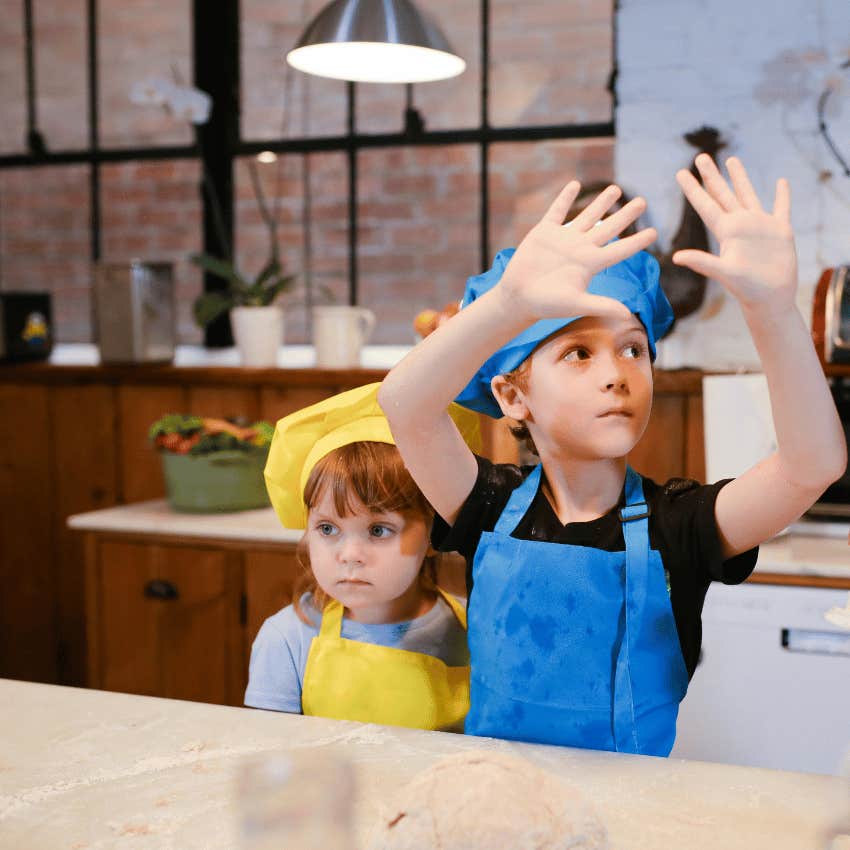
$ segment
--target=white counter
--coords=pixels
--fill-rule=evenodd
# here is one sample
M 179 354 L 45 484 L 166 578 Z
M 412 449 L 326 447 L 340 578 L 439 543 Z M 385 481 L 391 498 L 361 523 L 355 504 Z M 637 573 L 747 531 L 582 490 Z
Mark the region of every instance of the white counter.
M 175 367 L 185 368 L 226 367 L 241 365 L 238 350 L 234 347 L 214 349 L 198 345 L 177 345 L 172 363 Z M 48 361 L 51 365 L 68 366 L 96 366 L 101 364 L 99 348 L 95 344 L 57 344 L 52 351 Z M 410 345 L 367 345 L 362 349 L 360 367 L 374 369 L 390 369 L 403 358 L 412 346 L 412 340 Z M 311 368 L 315 366 L 315 348 L 311 345 L 284 345 L 278 350 L 277 368 Z
M 233 540 L 243 540 L 247 542 L 297 543 L 304 531 L 286 529 L 282 527 L 272 508 L 261 509 L 230 513 L 195 514 L 176 512 L 169 507 L 165 498 L 99 510 L 71 516 L 67 520 L 69 527 L 80 530 Z
M 847 785 L 838 778 L 675 760 L 526 745 L 441 733 L 432 733 L 233 708 L 0 680 L 0 847 L 10 850 L 103 850 L 216 850 L 235 847 L 237 812 L 233 797 L 234 780 L 241 758 L 265 751 L 305 747 L 331 750 L 354 763 L 359 790 L 356 811 L 356 832 L 361 841 L 372 825 L 382 798 L 442 755 L 481 747 L 520 754 L 583 789 L 608 824 L 612 850 L 821 850 L 821 833 L 847 808 Z M 850 849 L 850 838 L 837 840 L 835 848 Z
M 227 514 L 185 514 L 172 511 L 165 500 L 155 500 L 75 515 L 68 519 L 68 525 L 73 529 L 212 538 L 277 543 L 296 543 L 300 538 L 301 532 L 282 528 L 271 508 Z M 850 545 L 845 537 L 817 537 L 793 533 L 776 538 L 761 546 L 756 572 L 840 578 L 850 578 Z

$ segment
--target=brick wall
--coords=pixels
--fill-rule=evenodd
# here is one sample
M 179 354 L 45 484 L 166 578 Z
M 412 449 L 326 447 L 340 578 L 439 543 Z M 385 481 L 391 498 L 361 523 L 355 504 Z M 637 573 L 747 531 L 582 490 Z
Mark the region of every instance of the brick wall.
M 466 276 L 479 271 L 478 152 L 474 145 L 363 151 L 359 158 L 359 301 L 379 313 L 375 342 L 410 342 L 414 313 L 458 298 Z M 530 0 L 522 4 L 492 0 L 491 124 L 499 126 L 605 121 L 611 116 L 611 99 L 605 88 L 611 68 L 613 4 L 608 0 Z M 0 288 L 49 288 L 56 296 L 59 340 L 86 341 L 92 338 L 89 298 L 88 170 L 84 167 L 0 171 Z M 101 144 L 110 147 L 190 142 L 188 128 L 157 109 L 134 106 L 127 96 L 133 83 L 150 75 L 191 79 L 190 0 L 100 0 L 99 9 L 101 84 Z M 200 275 L 185 259 L 201 245 L 197 162 L 111 164 L 102 170 L 102 247 L 105 260 L 139 256 L 176 262 L 180 341 L 197 342 L 202 336 L 191 320 L 191 302 L 201 287 Z M 285 51 L 325 0 L 242 0 L 242 138 L 340 134 L 345 131 L 345 84 L 286 71 Z M 259 169 L 269 198 L 280 203 L 279 243 L 286 267 L 300 276 L 288 296 L 287 340 L 297 342 L 309 339 L 304 272 L 310 271 L 311 294 L 330 292 L 337 303 L 346 301 L 348 257 L 346 164 L 343 153 L 289 156 Z M 613 144 L 603 141 L 492 146 L 491 175 L 491 251 L 517 240 L 569 176 L 610 177 L 613 172 Z M 79 148 L 86 144 L 85 0 L 41 0 L 36 6 L 38 120 L 50 150 Z M 414 99 L 429 129 L 478 126 L 480 6 L 451 0 L 419 0 L 438 20 L 469 68 L 459 79 L 414 87 Z M 0 20 L 0 153 L 23 152 L 25 131 L 22 25 L 18 8 Z M 256 206 L 245 161 L 235 165 L 237 256 L 245 273 L 255 273 L 268 255 L 268 238 Z M 403 86 L 359 85 L 357 127 L 364 132 L 396 131 L 401 128 L 405 93 Z M 309 218 L 305 216 L 305 186 L 310 194 Z M 305 257 L 308 232 L 313 252 Z
M 105 261 L 125 261 L 135 258 L 173 262 L 179 339 L 186 342 L 201 342 L 202 333 L 191 317 L 191 304 L 202 288 L 201 272 L 187 260 L 189 255 L 201 250 L 201 206 L 197 189 L 200 169 L 197 162 L 183 161 L 151 161 L 105 165 L 101 173 L 102 220 L 101 254 Z
M 741 156 L 762 199 L 772 201 L 775 179 L 784 175 L 791 181 L 793 217 L 800 263 L 800 308 L 808 319 L 814 286 L 823 267 L 850 262 L 850 179 L 833 159 L 818 132 L 816 106 L 819 95 L 830 81 L 835 88 L 827 112 L 832 134 L 847 160 L 850 156 L 850 71 L 839 72 L 838 65 L 850 57 L 850 3 L 827 0 L 789 0 L 779 6 L 771 0 L 706 0 L 698 5 L 667 0 L 621 0 L 618 23 L 619 59 L 616 172 L 624 187 L 648 197 L 650 221 L 658 227 L 661 244 L 667 245 L 681 215 L 682 199 L 674 180 L 675 169 L 688 163 L 692 151 L 681 137 L 683 133 L 707 123 L 720 129 L 730 142 L 727 152 Z M 757 365 L 757 358 L 736 302 L 712 282 L 703 311 L 680 322 L 671 340 L 674 362 L 720 368 Z
M 89 211 L 89 170 L 86 165 L 0 170 L 0 278 L 3 290 L 52 290 L 54 322 L 62 341 L 88 340 L 90 332 L 90 301 L 89 268 L 90 244 Z

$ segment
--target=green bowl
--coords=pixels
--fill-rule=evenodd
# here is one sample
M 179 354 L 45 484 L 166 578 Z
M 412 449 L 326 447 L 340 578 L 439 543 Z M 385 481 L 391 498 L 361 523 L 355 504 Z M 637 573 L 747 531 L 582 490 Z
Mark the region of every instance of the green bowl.
M 253 451 L 240 451 L 232 450 L 216 452 L 204 455 L 182 455 L 161 451 L 160 455 L 169 503 L 175 511 L 191 513 L 232 512 L 267 507 L 270 503 L 264 481 L 263 472 L 269 449 Z

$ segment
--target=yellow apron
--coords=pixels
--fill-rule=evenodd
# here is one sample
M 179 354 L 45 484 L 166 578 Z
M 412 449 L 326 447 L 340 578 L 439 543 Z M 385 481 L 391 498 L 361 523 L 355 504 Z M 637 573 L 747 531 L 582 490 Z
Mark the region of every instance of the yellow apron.
M 338 601 L 331 601 L 324 610 L 319 635 L 312 640 L 306 665 L 302 693 L 303 714 L 432 730 L 462 730 L 462 724 L 469 707 L 469 666 L 451 667 L 432 655 L 341 638 L 343 607 Z M 466 630 L 466 611 L 453 597 L 438 588 L 440 594 Z

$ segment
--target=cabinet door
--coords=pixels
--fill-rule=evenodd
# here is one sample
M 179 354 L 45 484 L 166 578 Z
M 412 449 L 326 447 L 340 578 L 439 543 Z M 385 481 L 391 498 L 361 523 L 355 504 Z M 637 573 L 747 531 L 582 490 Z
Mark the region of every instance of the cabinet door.
M 212 549 L 183 546 L 162 546 L 104 540 L 99 544 L 93 582 L 97 597 L 90 609 L 97 616 L 92 662 L 93 685 L 104 689 L 205 702 L 240 705 L 244 673 L 241 653 L 240 600 L 241 574 L 239 556 Z
M 0 677 L 54 682 L 58 680 L 57 626 L 54 593 L 62 571 L 54 558 L 51 536 L 51 487 L 54 483 L 50 469 L 50 408 L 47 388 L 41 386 L 4 385 L 0 389 L 0 536 Z
M 247 551 L 244 556 L 244 573 L 246 600 L 245 633 L 246 685 L 247 683 L 247 666 L 253 641 L 264 620 L 291 602 L 295 584 L 302 570 L 298 563 L 296 552 L 292 549 L 272 551 Z
M 53 523 L 53 556 L 56 566 L 52 599 L 45 602 L 56 606 L 59 644 L 59 683 L 77 686 L 85 684 L 86 651 L 86 602 L 84 594 L 84 555 L 80 535 L 66 526 L 67 517 L 74 514 L 119 504 L 114 393 L 111 387 L 99 385 L 70 385 L 51 388 L 49 414 L 50 436 L 51 478 L 47 492 Z

